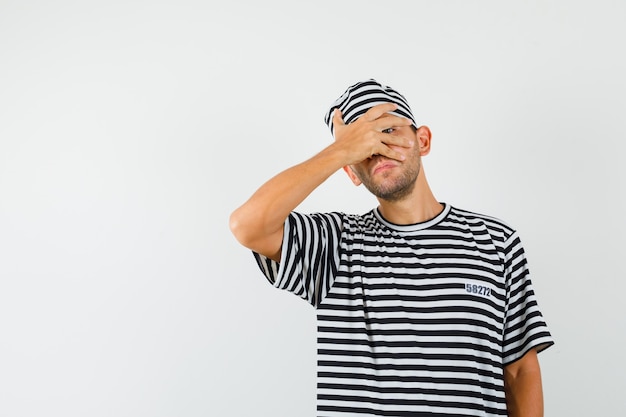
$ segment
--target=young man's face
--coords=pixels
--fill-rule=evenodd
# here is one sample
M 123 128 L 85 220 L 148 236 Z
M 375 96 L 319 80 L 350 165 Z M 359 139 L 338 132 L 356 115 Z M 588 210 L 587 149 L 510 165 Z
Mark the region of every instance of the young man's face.
M 421 167 L 420 147 L 416 131 L 409 125 L 385 130 L 384 133 L 415 139 L 414 145 L 410 148 L 399 147 L 391 145 L 393 149 L 404 154 L 407 158 L 402 162 L 376 155 L 350 167 L 353 172 L 369 191 L 379 198 L 389 201 L 398 201 L 410 194 L 413 189 Z

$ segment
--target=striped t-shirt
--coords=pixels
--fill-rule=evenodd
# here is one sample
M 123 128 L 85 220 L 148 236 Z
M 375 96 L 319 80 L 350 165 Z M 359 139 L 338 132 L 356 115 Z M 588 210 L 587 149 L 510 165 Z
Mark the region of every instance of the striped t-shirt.
M 317 415 L 321 417 L 350 416 L 507 416 L 502 367 L 522 357 L 531 348 L 542 350 L 554 343 L 538 307 L 531 283 L 524 251 L 517 233 L 505 223 L 495 218 L 458 209 L 444 203 L 444 211 L 429 221 L 411 225 L 398 225 L 386 221 L 376 209 L 362 215 L 348 215 L 341 213 L 291 214 L 286 222 L 280 264 L 255 253 L 258 264 L 268 279 L 275 287 L 289 291 L 306 300 L 316 308 L 318 327 Z

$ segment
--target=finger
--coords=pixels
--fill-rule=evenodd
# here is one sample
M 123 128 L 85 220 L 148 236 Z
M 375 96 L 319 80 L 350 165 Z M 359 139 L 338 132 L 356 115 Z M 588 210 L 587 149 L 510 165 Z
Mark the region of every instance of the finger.
M 384 114 L 392 111 L 397 109 L 397 104 L 393 103 L 383 103 L 378 105 L 374 106 L 367 110 L 367 112 L 361 117 L 366 121 L 372 121 L 377 119 Z
M 383 145 L 378 148 L 376 153 L 385 157 L 396 160 L 401 161 L 403 161 L 407 158 L 404 154 L 397 151 L 387 146 Z
M 390 134 L 380 133 L 379 137 L 381 142 L 387 145 L 392 145 L 401 147 L 408 148 L 412 147 L 415 143 L 414 138 L 406 137 Z
M 382 131 L 389 128 L 396 127 L 408 126 L 412 124 L 412 121 L 409 119 L 401 116 L 391 115 L 389 114 L 378 118 L 375 122 L 375 128 Z
M 341 126 L 345 125 L 343 120 L 341 110 L 338 108 L 336 108 L 333 113 L 333 124 L 336 128 L 336 126 Z

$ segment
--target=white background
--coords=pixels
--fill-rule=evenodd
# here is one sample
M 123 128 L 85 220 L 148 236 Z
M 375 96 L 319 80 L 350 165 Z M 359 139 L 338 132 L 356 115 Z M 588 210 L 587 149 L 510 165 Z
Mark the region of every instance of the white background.
M 228 215 L 270 176 L 313 155 L 332 140 L 322 120 L 329 104 L 354 82 L 372 77 L 403 92 L 419 122 L 433 131 L 433 151 L 425 160 L 425 169 L 437 199 L 463 208 L 498 216 L 518 228 L 526 248 L 540 305 L 557 344 L 541 355 L 547 416 L 626 416 L 624 352 L 625 320 L 624 300 L 626 87 L 626 3 L 619 1 L 241 1 L 1 1 L 0 6 L 0 417 L 73 416 L 314 416 L 315 403 L 315 311 L 304 301 L 268 285 L 249 252 L 237 244 L 228 229 Z M 299 210 L 365 212 L 377 203 L 363 188 L 355 188 L 341 171 L 321 186 Z

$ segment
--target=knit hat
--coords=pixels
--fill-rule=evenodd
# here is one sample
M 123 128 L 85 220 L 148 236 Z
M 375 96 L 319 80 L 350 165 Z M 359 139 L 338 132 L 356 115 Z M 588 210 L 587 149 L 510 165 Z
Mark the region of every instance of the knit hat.
M 413 116 L 410 108 L 404 96 L 392 88 L 381 84 L 372 78 L 368 80 L 359 82 L 349 87 L 330 107 L 325 117 L 325 121 L 334 136 L 334 129 L 332 117 L 335 108 L 339 108 L 342 113 L 343 119 L 345 124 L 352 123 L 360 117 L 373 106 L 384 103 L 394 103 L 398 105 L 397 109 L 389 113 L 412 120 L 412 125 L 417 129 L 418 127 Z

